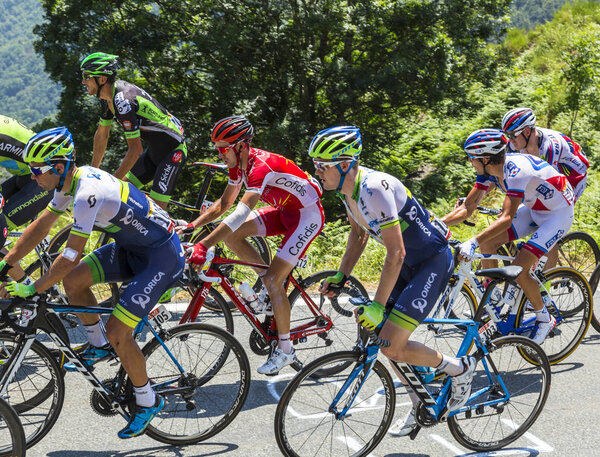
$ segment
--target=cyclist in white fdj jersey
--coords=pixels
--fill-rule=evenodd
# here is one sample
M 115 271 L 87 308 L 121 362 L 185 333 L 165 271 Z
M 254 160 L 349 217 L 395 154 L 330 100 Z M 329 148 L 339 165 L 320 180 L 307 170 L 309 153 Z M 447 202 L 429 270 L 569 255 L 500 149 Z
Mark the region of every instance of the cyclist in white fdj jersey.
M 0 275 L 30 252 L 48 232 L 72 201 L 74 222 L 65 248 L 45 274 L 30 286 L 13 282 L 0 286 L 0 296 L 5 298 L 9 295 L 28 297 L 45 290 L 62 280 L 70 303 L 77 306 L 95 306 L 97 302 L 89 287 L 100 282 L 131 281 L 108 321 L 105 332 L 98 315 L 83 314 L 79 316 L 84 324 L 91 344 L 82 356 L 87 366 L 111 356 L 113 347 L 134 386 L 136 409 L 127 426 L 118 433 L 119 438 L 130 438 L 142 434 L 150 421 L 164 408 L 164 399 L 154 393 L 147 375 L 145 359 L 132 334 L 133 329 L 151 310 L 163 292 L 179 278 L 185 265 L 184 252 L 168 214 L 132 184 L 121 181 L 101 170 L 87 166 L 76 168 L 74 161 L 74 146 L 70 132 L 64 127 L 43 131 L 29 140 L 25 150 L 25 160 L 29 165 L 34 178 L 42 188 L 54 193 L 53 199 L 41 216 L 28 227 L 12 249 L 0 263 Z M 83 249 L 95 224 L 112 233 L 115 242 L 101 247 L 80 261 Z
M 517 255 L 512 265 L 523 266 L 523 271 L 516 280 L 531 303 L 536 313 L 537 329 L 532 336 L 534 342 L 541 344 L 556 324 L 555 318 L 548 313 L 537 282 L 529 274 L 531 268 L 541 256 L 546 255 L 569 230 L 573 221 L 573 190 L 566 178 L 543 160 L 528 154 L 506 154 L 508 140 L 500 129 L 486 129 L 473 132 L 466 140 L 464 149 L 477 174 L 475 186 L 467 198 L 470 202 L 469 207 L 475 206 L 485 193 L 496 187 L 506 195 L 501 214 L 488 228 L 461 245 L 459 254 L 469 261 L 478 247 L 485 253 L 483 246 L 499 246 L 509 241 L 532 235 Z M 450 226 L 461 222 L 469 216 L 462 205 L 442 218 Z
M 332 296 L 344 285 L 365 248 L 369 235 L 386 247 L 386 255 L 379 284 L 373 301 L 368 305 L 358 307 L 357 321 L 367 328 L 374 329 L 382 324 L 386 303 L 391 310 L 378 335 L 389 342 L 391 346 L 380 349 L 384 355 L 395 361 L 436 368 L 452 376 L 452 390 L 447 409 L 453 411 L 463 406 L 469 398 L 476 361 L 473 357 L 456 358 L 444 355 L 418 342 L 410 340 L 411 333 L 427 316 L 445 287 L 453 271 L 453 257 L 447 241 L 449 231 L 446 226 L 430 214 L 397 178 L 359 165 L 358 160 L 362 149 L 361 136 L 358 127 L 346 126 L 329 128 L 318 133 L 312 141 L 309 150 L 318 176 L 322 181 L 324 189 L 337 191 L 346 207 L 351 227 L 346 249 L 337 274 L 326 279 L 321 288 L 322 293 Z M 406 419 L 398 422 L 396 434 L 401 436 L 409 433 L 416 425 L 413 411 Z

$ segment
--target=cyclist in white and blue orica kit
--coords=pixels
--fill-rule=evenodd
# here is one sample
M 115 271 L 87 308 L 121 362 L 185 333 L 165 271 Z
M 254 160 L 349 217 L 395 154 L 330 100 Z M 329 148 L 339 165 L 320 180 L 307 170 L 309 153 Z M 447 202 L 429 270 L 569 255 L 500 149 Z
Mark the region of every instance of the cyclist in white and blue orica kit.
M 56 259 L 47 273 L 30 286 L 19 283 L 9 283 L 0 287 L 0 295 L 30 296 L 43 291 L 62 280 L 71 304 L 78 306 L 95 306 L 97 302 L 90 289 L 92 285 L 101 282 L 131 281 L 120 299 L 105 329 L 98 315 L 83 314 L 79 316 L 85 326 L 91 345 L 83 356 L 87 366 L 110 356 L 114 349 L 134 386 L 137 408 L 126 427 L 117 434 L 121 438 L 130 438 L 142 434 L 149 423 L 164 407 L 164 400 L 153 392 L 147 375 L 145 359 L 132 335 L 133 327 L 152 310 L 162 293 L 179 278 L 185 265 L 184 252 L 168 214 L 133 185 L 119 180 L 99 169 L 86 166 L 77 168 L 74 162 L 74 147 L 71 135 L 65 127 L 43 131 L 30 139 L 25 149 L 25 160 L 29 165 L 34 178 L 42 188 L 54 192 L 54 197 L 42 215 L 32 223 L 0 264 L 0 274 L 20 260 L 45 237 L 60 215 L 73 203 L 74 222 L 64 251 Z M 83 249 L 95 225 L 109 232 L 116 242 L 101 247 L 80 261 Z
M 449 412 L 462 407 L 469 398 L 476 361 L 473 357 L 449 357 L 409 339 L 413 331 L 426 317 L 445 288 L 453 270 L 452 254 L 447 241 L 449 232 L 446 226 L 430 214 L 398 179 L 388 174 L 359 166 L 358 159 L 362 147 L 359 129 L 352 126 L 331 128 L 319 132 L 313 140 L 308 150 L 325 190 L 337 190 L 346 207 L 351 226 L 347 247 L 337 274 L 326 279 L 320 291 L 330 296 L 343 286 L 362 253 L 370 236 L 385 246 L 386 256 L 374 300 L 368 305 L 358 307 L 357 320 L 367 328 L 373 329 L 382 325 L 386 304 L 391 310 L 378 335 L 390 342 L 390 346 L 382 349 L 384 355 L 395 361 L 436 368 L 452 376 L 452 391 L 448 404 Z M 400 421 L 398 435 L 408 434 L 416 425 L 413 413 L 404 421 Z
M 487 192 L 496 187 L 506 195 L 501 214 L 488 228 L 461 245 L 460 254 L 469 261 L 479 245 L 499 246 L 509 241 L 532 235 L 514 259 L 513 265 L 523 266 L 523 271 L 516 280 L 536 311 L 537 331 L 531 338 L 540 345 L 556 324 L 555 318 L 549 314 L 544 304 L 538 284 L 529 274 L 531 267 L 557 243 L 569 230 L 573 221 L 573 190 L 566 177 L 555 170 L 548 162 L 529 154 L 506 154 L 508 141 L 501 130 L 486 129 L 473 132 L 466 140 L 464 148 L 477 174 L 475 187 L 469 194 L 464 205 L 457 208 L 442 219 L 450 226 L 468 218 L 468 211 L 462 206 L 473 208 Z

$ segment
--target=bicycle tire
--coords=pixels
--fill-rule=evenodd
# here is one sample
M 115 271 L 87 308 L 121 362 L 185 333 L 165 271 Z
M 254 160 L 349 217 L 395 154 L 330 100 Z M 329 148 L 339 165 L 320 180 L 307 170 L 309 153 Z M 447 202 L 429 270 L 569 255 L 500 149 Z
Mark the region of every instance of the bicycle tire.
M 354 351 L 343 351 L 323 356 L 306 365 L 292 380 L 286 387 L 276 408 L 274 427 L 276 441 L 282 454 L 289 457 L 305 456 L 328 456 L 351 455 L 355 457 L 368 455 L 384 437 L 393 420 L 396 398 L 393 380 L 388 371 L 378 359 L 366 377 L 359 376 L 363 383 L 359 394 L 345 418 L 338 420 L 330 410 L 330 406 L 338 391 L 357 365 L 364 365 L 362 354 Z M 327 372 L 330 365 L 337 366 L 344 365 L 344 370 L 330 377 L 321 377 L 315 380 L 315 372 Z M 355 379 L 344 395 L 353 392 L 357 388 Z M 308 421 L 314 421 L 314 428 L 308 425 Z M 344 396 L 338 405 L 344 405 Z
M 348 350 L 355 346 L 358 339 L 366 338 L 366 332 L 356 323 L 353 312 L 354 305 L 349 302 L 350 298 L 359 296 L 368 297 L 368 292 L 356 277 L 350 276 L 342 290 L 337 296 L 331 299 L 317 292 L 321 282 L 330 276 L 336 275 L 337 271 L 327 270 L 311 275 L 298 284 L 310 295 L 319 297 L 313 300 L 321 311 L 332 320 L 333 326 L 329 331 L 308 336 L 305 342 L 295 342 L 294 347 L 298 359 L 301 363 L 292 365 L 294 369 L 299 370 L 303 364 L 314 360 L 323 355 L 343 350 Z M 308 308 L 302 296 L 301 290 L 295 287 L 288 296 L 291 308 L 291 328 L 309 323 L 316 318 Z M 323 376 L 334 373 L 330 372 L 319 372 L 318 375 Z
M 589 281 L 590 286 L 593 296 L 596 293 L 600 279 L 600 264 L 598 264 L 594 270 Z M 592 327 L 596 330 L 596 332 L 600 333 L 600 321 L 596 314 L 595 309 L 592 309 L 592 314 L 591 323 Z
M 545 276 L 551 283 L 549 291 L 553 301 L 563 318 L 545 339 L 542 346 L 547 355 L 551 365 L 558 363 L 568 357 L 578 346 L 585 335 L 590 323 L 592 314 L 592 294 L 588 282 L 580 272 L 567 267 L 556 267 L 545 272 Z M 533 310 L 527 307 L 528 301 L 524 294 L 519 304 L 515 324 L 517 328 L 522 327 L 524 321 L 533 317 Z
M 255 291 L 259 291 L 262 286 L 262 282 L 256 273 L 250 267 L 231 265 L 221 265 L 220 268 L 225 276 L 228 276 L 232 281 L 245 282 L 249 283 Z M 260 236 L 252 236 L 248 238 L 251 243 L 258 252 L 263 262 L 268 265 L 272 259 L 271 249 L 265 238 Z M 205 226 L 191 238 L 190 242 L 195 244 L 207 236 L 214 228 Z M 228 258 L 236 259 L 238 257 L 230 250 L 225 246 L 226 251 L 224 255 Z M 228 301 L 231 312 L 237 310 L 233 302 Z M 211 310 L 210 305 L 206 306 Z
M 558 265 L 569 267 L 581 272 L 585 278 L 589 281 L 595 268 L 600 262 L 600 248 L 594 238 L 586 232 L 578 231 L 574 231 L 568 233 L 557 242 L 558 250 Z
M 157 339 L 153 338 L 142 350 L 146 360 L 148 375 L 152 380 L 158 394 L 163 394 L 165 401 L 165 407 L 153 420 L 147 429 L 146 434 L 157 441 L 174 445 L 192 444 L 208 439 L 221 431 L 237 416 L 244 404 L 250 388 L 250 365 L 244 349 L 234 336 L 224 330 L 208 324 L 190 323 L 171 328 L 161 337 L 171 352 L 186 371 L 186 377 L 182 378 L 170 358 Z M 179 378 L 175 387 L 192 386 L 191 392 L 186 393 L 187 399 L 181 394 L 168 392 L 168 386 L 156 387 L 162 380 Z M 131 393 L 133 388 L 131 381 L 127 378 L 126 391 Z
M 420 342 L 433 349 L 441 353 L 448 354 L 457 354 L 460 347 L 463 341 L 466 330 L 465 326 L 446 324 L 423 323 L 415 329 L 411 336 L 411 340 Z M 477 308 L 477 300 L 470 287 L 469 288 L 464 282 L 461 288 L 452 304 L 447 318 L 454 319 L 473 319 Z M 449 295 L 446 301 L 440 308 L 437 303 L 428 318 L 444 318 L 448 309 L 450 297 Z M 450 282 L 448 287 L 451 287 Z
M 119 288 L 117 284 L 113 283 L 99 283 L 92 286 L 92 290 L 97 299 L 100 306 L 114 306 L 118 303 L 119 295 Z M 66 243 L 69 236 L 72 225 L 71 223 L 59 231 L 49 242 L 47 250 L 53 260 L 57 257 Z M 98 230 L 93 231 L 97 233 L 105 233 Z
M 6 388 L 6 399 L 19 416 L 25 433 L 27 449 L 36 444 L 51 430 L 58 418 L 64 402 L 65 386 L 63 377 L 57 361 L 48 348 L 39 342 L 34 340 L 30 350 L 26 355 L 14 378 Z M 8 342 L 7 335 L 11 336 L 14 344 L 14 334 L 2 333 L 4 343 Z M 2 364 L 1 373 L 8 365 Z M 46 395 L 49 385 L 51 389 L 50 394 Z
M 18 415 L 6 400 L 0 398 L 0 457 L 24 457 L 26 452 L 26 443 L 24 430 Z
M 480 367 L 473 377 L 472 392 L 480 392 L 485 389 L 490 391 L 477 396 L 475 400 L 467 402 L 467 406 L 471 406 L 470 414 L 466 412 L 453 415 L 448 418 L 448 427 L 454 438 L 463 446 L 474 451 L 482 452 L 498 450 L 512 443 L 526 432 L 540 415 L 548 397 L 551 381 L 551 371 L 548 359 L 541 347 L 529 339 L 521 336 L 511 335 L 492 340 L 488 345 L 489 353 L 484 358 L 487 369 L 482 372 Z M 485 402 L 499 400 L 506 397 L 506 402 L 485 406 Z M 520 355 L 525 351 L 535 363 L 530 363 Z M 520 424 L 513 423 L 513 419 L 518 417 Z M 497 373 L 501 376 L 502 383 L 498 382 Z

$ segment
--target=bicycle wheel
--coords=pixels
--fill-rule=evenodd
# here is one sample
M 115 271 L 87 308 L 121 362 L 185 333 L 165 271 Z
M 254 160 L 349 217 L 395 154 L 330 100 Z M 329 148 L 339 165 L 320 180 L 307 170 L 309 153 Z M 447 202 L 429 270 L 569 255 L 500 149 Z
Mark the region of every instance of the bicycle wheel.
M 254 290 L 258 292 L 262 286 L 262 282 L 254 270 L 250 267 L 239 265 L 230 264 L 219 266 L 220 271 L 231 280 L 232 283 L 236 282 L 246 282 L 252 286 Z M 252 236 L 247 239 L 259 253 L 263 262 L 268 265 L 271 262 L 272 256 L 270 247 L 265 238 L 258 236 Z M 207 236 L 217 226 L 213 224 L 210 226 L 206 226 L 192 237 L 190 242 L 197 243 Z M 224 250 L 224 256 L 233 259 L 238 259 L 237 255 L 232 251 L 223 243 L 221 243 Z M 232 302 L 228 302 L 231 312 L 237 309 Z M 210 310 L 210 304 L 208 303 L 206 305 Z
M 593 237 L 587 233 L 578 231 L 568 233 L 558 241 L 558 265 L 569 267 L 581 272 L 585 278 L 589 281 L 595 268 L 600 262 L 600 249 L 597 243 Z
M 164 396 L 165 406 L 159 415 L 153 419 L 146 432 L 151 437 L 161 442 L 176 445 L 193 444 L 210 438 L 225 428 L 236 416 L 243 406 L 250 387 L 250 367 L 248 359 L 240 343 L 227 331 L 205 324 L 194 323 L 181 325 L 171 329 L 161 337 L 169 351 L 186 371 L 182 375 L 171 358 L 156 338 L 152 339 L 143 349 L 143 353 L 146 358 L 147 370 L 157 393 Z M 133 387 L 128 379 L 126 391 L 131 392 Z
M 598 264 L 594 270 L 589 281 L 590 286 L 592 293 L 594 297 L 594 302 L 598 303 L 595 297 L 596 292 L 600 281 L 600 264 Z M 594 309 L 593 309 L 591 321 L 591 324 L 596 331 L 600 333 L 600 321 Z
M 6 399 L 19 416 L 25 433 L 27 448 L 31 447 L 41 440 L 51 429 L 57 420 L 63 405 L 65 392 L 64 380 L 56 360 L 48 349 L 38 341 L 34 341 L 13 378 L 6 388 Z M 13 352 L 16 344 L 14 334 L 0 333 L 1 361 L 6 362 L 5 356 Z M 8 365 L 2 362 L 2 374 Z
M 276 441 L 284 456 L 338 456 L 342 455 L 365 456 L 375 448 L 383 438 L 393 419 L 396 398 L 393 381 L 389 373 L 380 361 L 376 361 L 372 370 L 365 375 L 364 368 L 343 393 L 337 405 L 337 410 L 341 411 L 349 398 L 359 387 L 356 383 L 362 383 L 360 390 L 345 417 L 341 419 L 337 418 L 331 407 L 336 396 L 355 368 L 365 365 L 361 361 L 362 354 L 351 351 L 345 351 L 323 356 L 305 366 L 289 383 L 283 393 L 276 410 L 274 425 Z M 346 368 L 332 376 L 315 378 L 314 373 L 329 371 L 329 366 L 341 366 Z
M 100 306 L 114 306 L 118 302 L 119 296 L 119 288 L 117 284 L 111 283 L 101 283 L 92 286 L 92 290 Z M 47 250 L 53 260 L 62 252 L 69 236 L 72 225 L 71 223 L 59 231 L 50 241 Z M 104 244 L 111 242 L 110 238 L 104 238 L 105 232 L 94 230 L 91 235 L 87 243 L 83 255 L 84 256 Z M 61 286 L 61 292 L 64 293 Z
M 448 417 L 448 426 L 453 437 L 463 446 L 469 449 L 480 452 L 501 449 L 522 436 L 537 419 L 543 408 L 549 393 L 551 381 L 551 369 L 544 351 L 532 341 L 520 336 L 506 336 L 491 341 L 488 345 L 489 353 L 479 362 L 479 366 L 474 375 L 470 400 L 467 404 L 470 408 L 465 412 Z M 528 358 L 536 363 L 531 363 L 522 357 L 520 353 L 528 353 Z
M 343 350 L 350 350 L 364 333 L 356 322 L 353 313 L 354 306 L 348 300 L 353 297 L 368 297 L 368 293 L 362 284 L 355 277 L 350 276 L 339 295 L 331 299 L 318 292 L 321 282 L 330 276 L 335 275 L 336 271 L 330 270 L 317 273 L 308 277 L 299 283 L 306 293 L 310 296 L 317 308 L 331 319 L 333 325 L 329 331 L 306 337 L 306 342 L 299 342 L 293 347 L 300 362 L 307 363 L 323 355 Z M 299 288 L 294 288 L 289 295 L 289 299 L 291 307 L 291 329 L 305 325 L 315 320 L 315 316 L 308 306 Z M 295 370 L 302 367 L 294 365 Z M 320 372 L 322 376 L 328 373 Z M 318 321 L 315 325 L 321 325 Z
M 557 325 L 546 338 L 542 345 L 551 365 L 555 364 L 565 359 L 576 349 L 585 335 L 592 316 L 592 294 L 588 282 L 580 272 L 566 267 L 558 267 L 545 272 L 545 276 L 550 283 L 549 292 L 556 310 L 550 309 L 547 310 L 557 318 Z M 524 295 L 519 305 L 515 325 L 518 328 L 524 327 L 533 329 L 533 324 L 535 320 L 535 313 Z M 530 336 L 530 332 L 523 335 Z
M 420 342 L 433 349 L 445 354 L 457 354 L 465 335 L 465 327 L 451 324 L 423 323 L 417 327 L 411 336 L 411 340 Z M 465 283 L 458 291 L 450 282 L 448 286 L 450 289 L 450 293 L 444 304 L 440 306 L 436 305 L 428 317 L 433 318 L 439 318 L 466 319 L 470 320 L 474 317 L 477 304 L 476 299 L 471 289 Z
M 24 430 L 17 414 L 11 406 L 4 399 L 0 398 L 0 457 L 10 456 L 15 457 L 25 457 L 26 442 Z

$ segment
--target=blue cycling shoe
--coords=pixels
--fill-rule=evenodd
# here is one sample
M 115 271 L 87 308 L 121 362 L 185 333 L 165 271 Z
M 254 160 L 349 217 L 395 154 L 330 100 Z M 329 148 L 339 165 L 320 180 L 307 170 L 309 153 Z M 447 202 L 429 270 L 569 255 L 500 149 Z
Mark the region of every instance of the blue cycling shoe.
M 107 344 L 99 348 L 94 346 L 90 344 L 80 355 L 84 362 L 85 366 L 89 368 L 99 361 L 107 359 L 116 357 L 116 354 L 110 344 Z M 64 369 L 71 372 L 79 370 L 73 362 L 68 362 L 63 365 Z
M 118 432 L 118 437 L 122 439 L 126 439 L 138 436 L 144 433 L 150 422 L 164 407 L 164 400 L 162 396 L 156 395 L 155 405 L 151 407 L 143 407 L 136 405 L 135 413 L 130 419 L 126 427 Z

